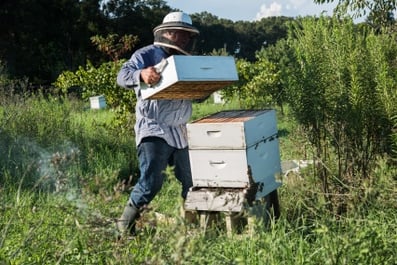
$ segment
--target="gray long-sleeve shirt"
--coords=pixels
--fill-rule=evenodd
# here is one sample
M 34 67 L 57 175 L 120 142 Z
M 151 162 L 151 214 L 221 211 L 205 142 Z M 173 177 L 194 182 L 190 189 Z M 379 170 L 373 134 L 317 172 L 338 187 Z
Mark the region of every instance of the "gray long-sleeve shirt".
M 156 65 L 164 58 L 168 57 L 167 53 L 159 46 L 150 45 L 137 50 L 128 61 L 124 63 L 119 72 L 117 78 L 118 85 L 127 89 L 134 89 L 137 98 L 136 109 L 136 122 L 134 127 L 136 135 L 136 143 L 138 146 L 143 138 L 151 136 L 159 137 L 165 140 L 170 146 L 181 149 L 187 147 L 186 124 L 190 118 L 192 113 L 192 102 L 189 100 L 143 100 L 141 94 L 141 83 L 140 76 L 141 70 L 147 67 Z

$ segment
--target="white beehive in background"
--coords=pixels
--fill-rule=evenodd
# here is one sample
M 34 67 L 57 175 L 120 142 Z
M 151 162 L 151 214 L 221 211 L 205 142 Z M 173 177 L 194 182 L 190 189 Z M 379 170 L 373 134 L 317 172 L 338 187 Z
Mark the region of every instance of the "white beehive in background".
M 167 58 L 155 66 L 161 74 L 161 78 L 159 82 L 150 88 L 145 84 L 141 84 L 142 99 L 199 99 L 204 98 L 216 91 L 229 85 L 238 80 L 238 76 L 234 58 L 231 56 L 193 56 L 175 55 Z
M 213 93 L 213 97 L 214 103 L 219 104 L 224 104 L 225 102 L 225 101 L 222 96 L 218 91 L 217 91 Z
M 90 105 L 91 109 L 101 109 L 106 107 L 106 101 L 104 96 L 102 95 L 98 95 L 100 96 L 94 96 L 89 98 L 90 100 Z
M 189 193 L 185 205 L 188 209 L 205 210 L 227 209 L 232 212 L 241 210 L 244 191 L 254 192 L 252 199 L 260 199 L 279 187 L 282 184 L 275 179 L 281 172 L 281 167 L 276 116 L 275 110 L 245 110 L 233 111 L 223 111 L 201 119 L 187 125 L 187 129 L 189 145 L 189 153 L 194 187 Z M 204 194 L 196 197 L 195 193 L 203 193 L 199 188 L 220 188 L 215 193 L 219 194 L 219 190 L 228 191 L 221 197 L 217 196 L 205 189 Z M 233 190 L 238 198 L 238 204 L 228 202 L 233 196 Z M 200 196 L 206 197 L 204 201 L 199 199 Z

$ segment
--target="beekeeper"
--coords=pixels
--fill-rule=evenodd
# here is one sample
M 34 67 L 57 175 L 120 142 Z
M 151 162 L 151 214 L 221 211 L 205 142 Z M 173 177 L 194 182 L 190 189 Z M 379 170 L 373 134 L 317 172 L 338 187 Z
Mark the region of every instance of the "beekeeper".
M 117 82 L 121 87 L 134 90 L 137 98 L 136 109 L 136 122 L 134 127 L 140 172 L 140 176 L 131 193 L 123 212 L 115 224 L 121 233 L 135 233 L 135 221 L 139 217 L 140 209 L 151 202 L 162 187 L 165 177 L 164 171 L 168 165 L 174 166 L 175 176 L 181 184 L 181 196 L 185 198 L 192 183 L 192 179 L 187 144 L 186 124 L 192 115 L 192 100 L 160 100 L 142 99 L 141 92 L 141 84 L 153 85 L 160 81 L 161 75 L 154 66 L 171 55 L 189 55 L 194 47 L 195 39 L 199 33 L 198 29 L 194 27 L 190 16 L 183 12 L 172 12 L 165 16 L 162 23 L 153 29 L 154 43 L 139 49 L 133 53 L 130 59 L 122 65 L 117 77 Z

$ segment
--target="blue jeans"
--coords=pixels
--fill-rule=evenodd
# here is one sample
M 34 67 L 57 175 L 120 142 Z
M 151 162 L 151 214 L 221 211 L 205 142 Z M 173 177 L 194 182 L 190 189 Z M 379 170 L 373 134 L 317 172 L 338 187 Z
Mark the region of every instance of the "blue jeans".
M 138 181 L 131 192 L 130 197 L 135 206 L 139 208 L 150 203 L 162 187 L 165 177 L 165 171 L 167 165 L 174 166 L 175 176 L 182 185 L 182 191 L 181 196 L 185 199 L 187 195 L 189 188 L 193 185 L 189 157 L 188 148 L 180 149 L 175 148 L 168 145 L 165 140 L 157 137 L 147 137 L 142 140 L 137 149 L 140 171 L 140 177 Z

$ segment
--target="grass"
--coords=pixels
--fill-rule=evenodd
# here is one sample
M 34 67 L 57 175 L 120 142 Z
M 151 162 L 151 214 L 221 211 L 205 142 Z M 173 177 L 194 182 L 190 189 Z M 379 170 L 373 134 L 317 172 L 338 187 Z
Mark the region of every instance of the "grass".
M 265 264 L 396 264 L 397 250 L 397 213 L 396 199 L 397 190 L 395 169 L 381 159 L 373 173 L 375 181 L 365 184 L 365 200 L 356 202 L 345 215 L 337 216 L 328 211 L 318 182 L 308 169 L 299 176 L 288 176 L 279 191 L 282 210 L 281 219 L 266 226 L 257 221 L 254 230 L 228 236 L 223 227 L 215 227 L 206 233 L 198 227 L 187 225 L 180 216 L 180 188 L 170 169 L 163 189 L 152 203 L 138 234 L 134 239 L 117 238 L 114 229 L 114 219 L 119 216 L 128 197 L 130 185 L 127 180 L 136 178 L 135 145 L 131 134 L 121 133 L 112 126 L 112 112 L 108 110 L 96 111 L 88 110 L 82 102 L 45 101 L 41 97 L 29 99 L 28 105 L 13 104 L 0 106 L 0 203 L 0 264 Z M 304 158 L 311 152 L 303 133 L 289 116 L 279 116 L 280 147 L 282 160 Z M 237 109 L 237 105 L 219 105 L 208 102 L 194 107 L 194 119 L 225 109 Z M 28 122 L 43 123 L 32 126 Z M 160 213 L 163 219 L 154 218 Z

